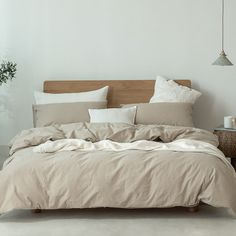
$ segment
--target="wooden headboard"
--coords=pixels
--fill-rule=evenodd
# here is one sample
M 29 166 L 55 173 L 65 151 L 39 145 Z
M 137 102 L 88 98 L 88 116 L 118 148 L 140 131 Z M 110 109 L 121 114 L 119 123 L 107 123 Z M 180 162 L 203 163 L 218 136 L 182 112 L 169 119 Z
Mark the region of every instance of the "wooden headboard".
M 101 88 L 105 86 L 109 86 L 108 101 L 108 107 L 118 107 L 122 104 L 141 103 L 145 103 L 149 101 L 153 94 L 154 90 L 155 80 L 95 80 L 75 80 L 71 81 L 67 80 L 60 81 L 44 81 L 44 92 L 49 93 L 69 93 L 84 92 L 94 90 Z M 181 85 L 188 87 L 191 87 L 191 80 L 177 80 L 176 82 Z

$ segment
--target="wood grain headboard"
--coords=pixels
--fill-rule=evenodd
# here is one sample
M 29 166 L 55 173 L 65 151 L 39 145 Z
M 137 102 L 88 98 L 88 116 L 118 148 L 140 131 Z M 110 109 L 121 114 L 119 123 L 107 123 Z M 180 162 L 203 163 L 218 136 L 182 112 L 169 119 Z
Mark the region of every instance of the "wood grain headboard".
M 44 92 L 49 93 L 69 93 L 84 92 L 94 90 L 101 88 L 105 86 L 109 86 L 108 101 L 108 107 L 118 107 L 122 104 L 141 103 L 145 103 L 149 101 L 153 94 L 154 90 L 155 80 L 95 80 L 72 80 L 74 81 L 66 80 L 60 81 L 44 81 Z M 181 85 L 188 87 L 191 87 L 191 80 L 177 80 L 176 82 Z

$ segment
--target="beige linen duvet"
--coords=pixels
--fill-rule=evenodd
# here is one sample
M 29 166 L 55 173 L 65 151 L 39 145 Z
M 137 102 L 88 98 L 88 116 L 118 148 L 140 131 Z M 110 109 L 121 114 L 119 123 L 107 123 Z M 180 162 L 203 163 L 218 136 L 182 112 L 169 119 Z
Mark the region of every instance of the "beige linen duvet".
M 15 209 L 47 209 L 80 208 L 112 207 L 125 208 L 158 208 L 180 206 L 195 206 L 201 201 L 216 207 L 224 207 L 236 212 L 236 179 L 234 170 L 220 151 L 215 148 L 218 144 L 217 138 L 213 134 L 199 129 L 167 126 L 112 124 L 98 124 L 79 123 L 26 130 L 15 137 L 11 144 L 10 158 L 5 162 L 4 168 L 0 173 L 0 214 Z M 73 144 L 73 151 L 67 149 Z

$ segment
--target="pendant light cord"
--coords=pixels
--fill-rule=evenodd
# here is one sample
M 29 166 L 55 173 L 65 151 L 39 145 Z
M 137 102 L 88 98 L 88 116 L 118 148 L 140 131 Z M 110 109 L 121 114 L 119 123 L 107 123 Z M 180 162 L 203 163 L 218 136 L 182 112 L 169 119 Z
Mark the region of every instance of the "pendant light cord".
M 233 64 L 227 57 L 227 56 L 224 51 L 225 35 L 225 0 L 221 0 L 222 1 L 222 16 L 221 21 L 222 19 L 221 26 L 222 33 L 221 38 L 222 42 L 220 43 L 222 43 L 221 47 L 222 45 L 222 50 L 220 54 L 220 55 L 214 63 L 213 61 L 213 65 L 222 66 L 233 66 Z M 221 1 L 219 0 L 217 0 L 219 1 Z
M 225 13 L 224 9 L 225 11 L 224 7 L 225 8 L 224 4 L 224 0 L 222 0 L 222 51 L 224 51 L 224 11 Z

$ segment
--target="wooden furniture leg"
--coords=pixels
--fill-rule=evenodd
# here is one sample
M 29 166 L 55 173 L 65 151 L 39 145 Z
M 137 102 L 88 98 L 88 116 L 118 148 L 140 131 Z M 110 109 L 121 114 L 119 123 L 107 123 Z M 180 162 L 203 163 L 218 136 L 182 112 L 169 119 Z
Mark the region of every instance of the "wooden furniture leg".
M 34 212 L 32 213 L 38 214 L 42 212 L 42 210 L 40 209 L 35 209 L 31 211 Z
M 188 207 L 188 212 L 193 213 L 195 213 L 199 211 L 199 207 L 197 206 L 193 207 Z

